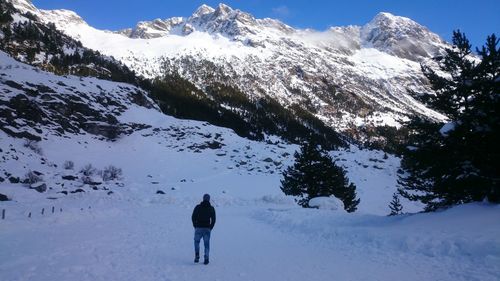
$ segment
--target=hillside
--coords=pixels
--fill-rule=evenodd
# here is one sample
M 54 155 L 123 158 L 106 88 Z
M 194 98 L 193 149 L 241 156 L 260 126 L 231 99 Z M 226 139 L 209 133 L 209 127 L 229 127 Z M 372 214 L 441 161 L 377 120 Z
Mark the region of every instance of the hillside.
M 252 15 L 222 4 L 215 8 L 203 5 L 190 16 L 141 22 L 134 28 L 113 32 L 93 28 L 74 12 L 65 10 L 42 11 L 24 0 L 15 0 L 16 6 L 23 11 L 34 13 L 44 22 L 52 22 L 66 34 L 82 42 L 84 46 L 114 57 L 144 77 L 162 79 L 177 75 L 191 82 L 211 99 L 212 95 L 208 88 L 222 84 L 244 94 L 253 103 L 262 98 L 270 99 L 289 109 L 299 108 L 321 120 L 328 126 L 359 141 L 379 147 L 391 146 L 395 135 L 404 133 L 396 131 L 409 115 L 416 114 L 439 120 L 444 117 L 428 109 L 409 96 L 408 91 L 429 92 L 430 88 L 420 69 L 420 63 L 428 63 L 431 58 L 442 54 L 449 45 L 429 30 L 410 19 L 385 13 L 377 14 L 372 21 L 363 26 L 333 27 L 325 31 L 295 29 L 279 21 L 271 19 L 256 19 Z M 226 105 L 237 109 L 242 105 L 236 102 Z M 246 112 L 244 107 L 238 111 Z
M 22 12 L 23 8 L 17 9 L 8 2 L 1 0 L 0 4 L 4 11 L 0 25 L 0 48 L 18 60 L 59 75 L 89 76 L 119 82 L 126 82 L 142 88 L 159 106 L 164 113 L 179 118 L 203 121 L 216 125 L 233 129 L 238 135 L 255 140 L 265 140 L 265 135 L 277 135 L 290 142 L 298 143 L 306 136 L 310 136 L 327 147 L 346 146 L 348 139 L 340 134 L 307 111 L 299 107 L 285 108 L 270 97 L 262 97 L 256 100 L 251 99 L 234 87 L 220 83 L 211 83 L 203 91 L 184 78 L 176 74 L 153 80 L 139 77 L 130 69 L 112 57 L 103 55 L 99 52 L 82 46 L 82 43 L 66 35 L 56 28 L 52 22 L 45 23 L 31 11 Z
M 282 170 L 293 161 L 293 152 L 298 148 L 276 137 L 269 136 L 267 142 L 253 141 L 240 137 L 230 130 L 214 126 L 204 122 L 176 119 L 162 114 L 156 106 L 138 89 L 130 85 L 91 78 L 73 76 L 61 77 L 42 71 L 14 60 L 0 51 L 1 59 L 0 89 L 2 93 L 2 148 L 2 178 L 6 183 L 14 181 L 8 178 L 23 180 L 29 170 L 44 173 L 43 179 L 55 190 L 48 193 L 56 193 L 68 189 L 68 185 L 82 185 L 79 169 L 89 163 L 102 170 L 105 166 L 112 165 L 123 168 L 124 174 L 141 184 L 154 187 L 162 182 L 154 178 L 158 176 L 174 185 L 182 185 L 181 180 L 188 181 L 207 177 L 216 179 L 218 174 L 226 181 L 232 182 L 232 177 L 224 179 L 226 175 L 240 175 L 244 177 L 261 177 L 270 182 L 259 188 L 268 186 L 270 194 L 280 194 L 279 185 Z M 349 170 L 351 179 L 359 186 L 359 194 L 367 197 L 360 206 L 361 210 L 383 214 L 387 211 L 387 205 L 395 189 L 399 160 L 392 156 L 385 159 L 384 153 L 379 151 L 361 150 L 354 145 L 349 148 L 332 152 L 336 159 Z M 73 172 L 75 177 L 80 177 L 80 184 L 70 180 L 66 182 L 60 179 L 67 172 Z M 64 161 L 72 161 L 76 164 L 75 171 L 66 171 L 63 167 Z M 229 187 L 215 185 L 218 191 Z M 418 206 L 409 206 L 410 210 L 419 210 Z M 36 89 L 44 89 L 40 94 Z

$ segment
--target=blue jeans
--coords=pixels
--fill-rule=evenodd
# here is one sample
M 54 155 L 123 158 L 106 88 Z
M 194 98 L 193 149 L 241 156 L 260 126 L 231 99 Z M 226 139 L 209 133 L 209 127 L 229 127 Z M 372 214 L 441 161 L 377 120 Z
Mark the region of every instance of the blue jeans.
M 204 253 L 205 257 L 209 257 L 210 245 L 210 236 L 211 232 L 210 228 L 195 228 L 194 239 L 195 253 L 199 254 L 200 250 L 200 248 L 199 244 L 201 239 L 203 238 L 205 251 Z

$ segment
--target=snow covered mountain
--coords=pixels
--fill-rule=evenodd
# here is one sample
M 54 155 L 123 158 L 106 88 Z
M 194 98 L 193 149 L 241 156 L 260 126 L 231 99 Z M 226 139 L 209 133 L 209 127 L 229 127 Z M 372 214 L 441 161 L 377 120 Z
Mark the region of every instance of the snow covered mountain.
M 436 119 L 443 119 L 441 115 L 426 108 L 408 95 L 408 90 L 423 92 L 431 91 L 420 69 L 420 63 L 426 63 L 431 57 L 442 54 L 448 45 L 434 33 L 410 19 L 381 12 L 370 22 L 363 26 L 333 27 L 325 31 L 295 29 L 277 20 L 269 19 L 256 19 L 252 15 L 222 4 L 215 8 L 204 5 L 197 9 L 191 16 L 140 22 L 134 28 L 113 32 L 93 28 L 75 13 L 67 10 L 39 10 L 26 0 L 11 0 L 19 9 L 36 14 L 45 22 L 52 22 L 65 33 L 81 41 L 83 45 L 114 57 L 145 77 L 152 78 L 175 74 L 187 79 L 203 90 L 214 83 L 220 83 L 234 87 L 253 99 L 265 96 L 276 100 L 285 107 L 297 106 L 313 114 L 327 124 L 359 140 L 371 142 L 381 136 L 379 128 L 387 126 L 397 128 L 410 114 L 419 114 Z
M 148 39 L 161 37 L 169 35 L 181 35 L 185 36 L 197 31 L 212 34 L 221 34 L 234 40 L 244 40 L 244 36 L 261 34 L 264 29 L 277 33 L 290 34 L 294 32 L 294 29 L 276 20 L 270 19 L 255 19 L 251 14 L 236 10 L 224 4 L 220 4 L 216 9 L 206 5 L 201 6 L 188 18 L 176 17 L 163 20 L 159 19 L 152 21 L 147 21 L 138 23 L 135 28 L 121 31 L 117 33 L 125 34 L 132 38 L 139 38 Z

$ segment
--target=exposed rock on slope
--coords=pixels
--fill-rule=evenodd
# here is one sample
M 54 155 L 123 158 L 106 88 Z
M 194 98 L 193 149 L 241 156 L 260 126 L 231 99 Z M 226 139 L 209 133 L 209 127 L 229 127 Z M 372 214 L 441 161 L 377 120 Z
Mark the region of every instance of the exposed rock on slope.
M 0 129 L 12 136 L 36 140 L 40 140 L 47 129 L 53 134 L 62 135 L 66 133 L 78 134 L 85 132 L 113 140 L 121 134 L 125 134 L 144 127 L 131 123 L 120 123 L 117 118 L 132 105 L 148 108 L 158 108 L 147 96 L 144 91 L 128 84 L 118 83 L 90 78 L 69 77 L 57 76 L 18 62 L 9 57 L 6 53 L 0 51 L 0 59 L 2 63 L 0 67 Z

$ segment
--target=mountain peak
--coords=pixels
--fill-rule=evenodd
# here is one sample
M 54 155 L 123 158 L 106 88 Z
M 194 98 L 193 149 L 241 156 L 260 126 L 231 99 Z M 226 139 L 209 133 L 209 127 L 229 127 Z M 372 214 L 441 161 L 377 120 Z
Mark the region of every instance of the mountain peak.
M 391 13 L 387 12 L 380 12 L 373 18 L 376 19 L 391 19 L 402 18 L 399 16 L 397 16 Z
M 221 3 L 220 3 L 217 8 L 216 10 L 217 14 L 228 14 L 232 12 L 233 10 L 232 8 L 225 4 Z
M 366 47 L 371 47 L 390 54 L 403 58 L 415 61 L 419 61 L 423 58 L 435 56 L 438 51 L 441 50 L 445 43 L 439 36 L 433 33 L 425 27 L 407 17 L 397 16 L 387 12 L 380 12 L 372 20 L 361 28 L 361 40 Z
M 380 12 L 370 21 L 369 25 L 374 25 L 391 27 L 395 28 L 400 27 L 410 26 L 412 27 L 416 26 L 420 27 L 421 25 L 409 18 L 401 16 L 397 16 L 388 12 Z
M 208 14 L 212 13 L 216 10 L 215 9 L 205 4 L 203 4 L 193 13 L 192 17 L 199 17 Z

